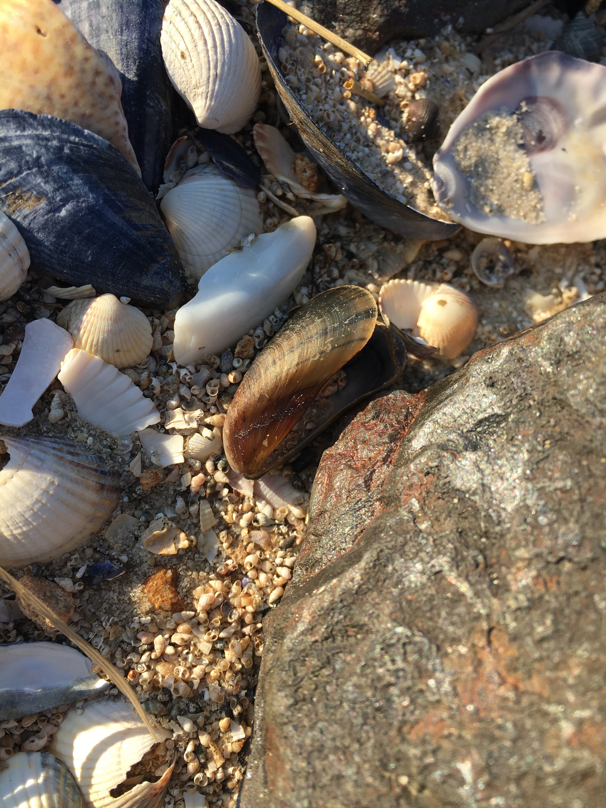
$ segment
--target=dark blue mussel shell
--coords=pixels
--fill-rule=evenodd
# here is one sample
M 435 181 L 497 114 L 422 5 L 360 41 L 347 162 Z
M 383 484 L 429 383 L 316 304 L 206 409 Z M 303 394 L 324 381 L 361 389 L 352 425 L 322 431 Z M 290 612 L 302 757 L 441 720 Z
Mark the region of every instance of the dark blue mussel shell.
M 33 270 L 63 279 L 73 285 L 92 284 L 97 291 L 127 296 L 140 305 L 158 308 L 168 308 L 177 305 L 184 289 L 181 267 L 174 245 L 158 214 L 153 198 L 121 153 L 106 140 L 67 121 L 17 110 L 0 110 L 0 209 L 15 222 L 30 251 Z
M 257 23 L 258 35 L 277 89 L 290 117 L 312 156 L 322 167 L 343 195 L 359 210 L 371 220 L 399 235 L 430 240 L 438 240 L 450 237 L 460 227 L 456 224 L 435 220 L 399 202 L 384 192 L 335 146 L 333 142 L 320 130 L 284 79 L 279 67 L 278 50 L 283 44 L 282 30 L 288 25 L 287 15 L 266 1 L 257 6 Z
M 197 128 L 193 135 L 194 139 L 198 140 L 207 150 L 216 166 L 223 174 L 244 187 L 254 187 L 261 184 L 262 179 L 261 170 L 252 160 L 242 147 L 231 136 L 209 129 Z

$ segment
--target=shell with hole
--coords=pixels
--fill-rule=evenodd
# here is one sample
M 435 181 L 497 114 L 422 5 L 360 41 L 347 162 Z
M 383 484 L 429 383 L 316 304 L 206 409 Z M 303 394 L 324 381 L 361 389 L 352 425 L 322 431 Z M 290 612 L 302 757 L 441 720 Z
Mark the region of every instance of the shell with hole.
M 118 298 L 110 293 L 93 299 L 75 300 L 63 309 L 57 317 L 57 323 L 71 334 L 74 340 L 74 346 L 95 355 L 118 368 L 132 367 L 145 359 L 151 351 L 153 340 L 150 322 L 139 309 L 121 302 Z
M 0 302 L 9 299 L 19 288 L 25 280 L 30 263 L 30 255 L 24 240 L 10 218 L 4 213 L 0 213 Z
M 260 93 L 261 79 L 259 61 L 251 41 L 242 27 L 221 5 L 213 0 L 170 0 L 165 12 L 161 35 L 162 52 L 170 80 L 192 109 L 200 126 L 229 134 L 237 132 L 248 122 L 256 107 Z
M 379 300 L 381 311 L 385 318 L 399 329 L 410 331 L 414 337 L 420 337 L 429 344 L 437 348 L 441 357 L 448 360 L 453 359 L 461 354 L 473 338 L 478 324 L 478 311 L 472 300 L 464 293 L 450 285 L 407 280 L 393 280 L 381 287 Z
M 108 468 L 104 460 L 69 441 L 46 437 L 13 437 L 3 436 L 0 444 L 4 443 L 10 459 L 0 472 L 0 566 L 23 567 L 34 562 L 45 563 L 76 547 L 97 531 L 109 517 L 115 508 L 121 493 L 118 472 Z
M 168 191 L 160 203 L 161 210 L 188 277 L 195 281 L 199 280 L 207 270 L 230 252 L 240 248 L 242 239 L 251 234 L 263 233 L 263 221 L 255 190 L 251 188 L 244 188 L 218 171 L 214 166 L 198 166 L 187 172 L 176 187 Z
M 82 795 L 72 774 L 63 762 L 49 753 L 20 752 L 12 757 L 5 763 L 0 765 L 0 790 L 3 808 L 82 808 Z

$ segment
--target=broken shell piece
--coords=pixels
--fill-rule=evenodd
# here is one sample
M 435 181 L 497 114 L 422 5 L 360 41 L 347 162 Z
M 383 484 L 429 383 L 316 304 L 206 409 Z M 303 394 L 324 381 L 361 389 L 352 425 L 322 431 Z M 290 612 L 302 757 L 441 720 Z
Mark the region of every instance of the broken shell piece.
M 130 378 L 99 358 L 79 349 L 72 349 L 67 355 L 58 378 L 74 400 L 79 414 L 82 418 L 112 433 L 126 435 L 160 421 L 160 415 L 149 399 L 145 399 L 139 389 L 133 383 Z
M 45 437 L 9 437 L 2 438 L 10 456 L 9 462 L 0 472 L 0 566 L 22 567 L 35 562 L 44 563 L 76 547 L 97 531 L 110 516 L 116 505 L 121 492 L 118 473 L 107 468 L 107 463 L 99 457 L 84 451 L 78 446 L 67 441 Z
M 162 517 L 151 522 L 148 528 L 141 536 L 141 543 L 146 550 L 156 555 L 176 555 L 179 549 L 187 549 L 189 546 L 187 536 L 178 526 L 171 522 L 166 517 Z
M 0 646 L 0 720 L 19 718 L 97 695 L 108 687 L 109 683 L 92 673 L 91 661 L 79 651 L 58 643 L 44 642 L 24 642 Z
M 216 427 L 212 431 L 212 436 L 208 436 L 201 433 L 196 433 L 189 438 L 186 444 L 184 455 L 187 458 L 192 458 L 203 462 L 216 452 L 220 452 L 222 445 L 221 431 Z
M 486 285 L 495 288 L 502 288 L 505 282 L 515 271 L 515 266 L 513 258 L 507 246 L 499 238 L 489 237 L 480 241 L 473 251 L 471 257 L 472 269 L 480 281 Z
M 305 500 L 305 493 L 294 488 L 290 482 L 279 473 L 269 473 L 256 480 L 254 484 L 254 488 L 257 498 L 266 501 L 275 509 L 285 506 L 287 507 L 300 505 Z
M 183 435 L 172 435 L 161 433 L 151 429 L 139 430 L 139 437 L 143 447 L 155 464 L 164 467 L 185 462 L 184 461 L 183 449 L 184 441 Z
M 47 753 L 20 752 L 3 765 L 0 775 L 0 790 L 3 808 L 82 808 L 82 796 L 73 776 L 64 763 Z
M 30 263 L 30 256 L 25 242 L 14 224 L 5 213 L 0 213 L 0 302 L 9 299 L 19 288 L 25 280 Z
M 91 284 L 86 284 L 78 287 L 74 286 L 66 287 L 50 286 L 43 290 L 45 294 L 51 295 L 59 299 L 68 299 L 70 300 L 96 297 L 96 291 Z
M 114 294 L 106 294 L 92 300 L 75 300 L 59 313 L 57 323 L 71 333 L 74 340 L 74 346 L 95 355 L 118 368 L 132 367 L 143 361 L 151 351 L 153 340 L 150 322 L 138 308 L 124 304 Z
M 85 804 L 98 808 L 140 808 L 155 805 L 172 774 L 172 765 L 159 781 L 139 783 L 118 797 L 111 797 L 110 792 L 124 781 L 131 767 L 140 761 L 156 742 L 140 719 L 136 717 L 131 707 L 123 703 L 96 700 L 85 703 L 80 714 L 70 710 L 51 741 L 49 751 L 65 763 L 76 779 L 84 798 Z
M 59 371 L 63 360 L 74 344 L 68 332 L 46 319 L 29 322 L 25 328 L 25 337 L 22 349 L 14 371 L 0 399 L 0 423 L 11 426 L 20 427 L 32 420 L 33 416 L 32 408 L 53 380 Z

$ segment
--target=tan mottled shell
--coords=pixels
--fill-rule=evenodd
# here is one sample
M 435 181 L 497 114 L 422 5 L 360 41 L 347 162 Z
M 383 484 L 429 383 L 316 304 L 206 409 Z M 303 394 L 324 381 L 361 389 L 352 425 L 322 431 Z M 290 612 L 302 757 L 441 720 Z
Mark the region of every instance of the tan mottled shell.
M 161 36 L 162 53 L 170 80 L 194 111 L 198 124 L 202 127 L 230 134 L 239 131 L 250 119 L 258 102 L 261 80 L 259 62 L 253 45 L 243 28 L 223 7 L 213 0 L 170 0 L 164 15 Z
M 63 309 L 57 318 L 57 323 L 67 330 L 74 339 L 74 346 L 97 356 L 118 368 L 132 367 L 145 359 L 151 351 L 153 341 L 151 326 L 146 316 L 138 309 L 123 303 L 113 294 L 106 294 L 93 299 L 75 300 Z
M 0 566 L 23 567 L 34 562 L 44 563 L 76 547 L 99 529 L 114 510 L 121 492 L 118 484 L 119 474 L 106 468 L 106 463 L 100 458 L 67 441 L 46 437 L 2 437 L 11 459 L 0 473 Z
M 30 255 L 25 242 L 14 224 L 6 214 L 0 212 L 0 302 L 8 299 L 16 292 L 25 280 L 30 263 Z
M 52 0 L 0 0 L 0 50 L 5 64 L 10 65 L 10 70 L 4 70 L 0 87 L 0 109 L 19 109 L 38 114 L 47 114 L 70 121 L 104 138 L 119 149 L 136 171 L 140 173 L 136 158 L 128 137 L 128 130 L 120 99 L 121 89 L 118 73 L 106 54 L 101 54 L 90 45 Z
M 373 60 L 366 71 L 366 78 L 372 82 L 372 87 L 371 91 L 380 98 L 382 98 L 395 88 L 395 78 L 393 73 L 385 65 L 380 62 Z
M 3 765 L 0 775 L 0 791 L 3 808 L 82 808 L 82 796 L 72 775 L 63 762 L 47 753 L 19 752 Z

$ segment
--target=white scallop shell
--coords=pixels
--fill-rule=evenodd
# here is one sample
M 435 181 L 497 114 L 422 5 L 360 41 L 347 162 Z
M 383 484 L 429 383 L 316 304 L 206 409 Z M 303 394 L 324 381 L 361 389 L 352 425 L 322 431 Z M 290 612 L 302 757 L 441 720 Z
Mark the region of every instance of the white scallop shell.
M 166 193 L 159 205 L 188 277 L 193 280 L 199 280 L 208 269 L 231 251 L 240 248 L 242 239 L 248 235 L 263 233 L 263 221 L 255 189 L 242 187 L 219 172 L 214 166 L 199 166 L 187 172 L 177 186 Z
M 435 292 L 438 284 L 409 280 L 392 280 L 382 286 L 379 295 L 379 303 L 382 314 L 398 328 L 412 331 L 414 336 L 419 336 L 416 327 L 423 300 Z
M 74 340 L 74 346 L 97 356 L 118 368 L 132 367 L 145 359 L 151 351 L 153 340 L 150 322 L 141 310 L 121 302 L 114 294 L 106 294 L 93 299 L 75 300 L 63 309 L 57 317 L 57 324 L 69 331 Z
M 0 792 L 3 808 L 82 808 L 82 796 L 72 775 L 64 763 L 48 753 L 32 753 L 20 752 L 3 764 L 0 773 Z
M 109 792 L 123 782 L 132 766 L 139 762 L 156 742 L 128 704 L 96 700 L 86 702 L 80 715 L 74 710 L 68 712 L 58 731 L 52 738 L 49 750 L 67 766 L 77 780 L 86 805 L 95 808 L 142 808 L 156 804 L 158 797 L 164 789 L 172 772 L 172 766 L 157 783 L 142 782 L 115 799 Z
M 0 302 L 9 299 L 19 288 L 25 280 L 30 263 L 30 255 L 26 244 L 16 227 L 8 216 L 4 213 L 0 213 Z
M 188 439 L 184 453 L 185 458 L 193 458 L 202 462 L 207 460 L 211 454 L 221 451 L 222 445 L 222 439 L 221 432 L 216 426 L 213 430 L 213 437 L 207 437 L 199 433 L 194 434 Z
M 114 434 L 126 435 L 160 421 L 160 416 L 150 399 L 146 399 L 130 378 L 99 358 L 79 349 L 72 349 L 67 355 L 58 376 L 59 380 L 74 399 L 79 415 L 84 419 Z
M 230 134 L 239 131 L 250 119 L 258 102 L 261 81 L 259 61 L 252 43 L 242 27 L 223 7 L 213 0 L 170 0 L 164 15 L 161 36 L 162 53 L 170 80 L 194 111 L 198 124 L 202 127 Z
M 366 78 L 372 81 L 372 91 L 377 97 L 381 98 L 388 94 L 391 90 L 395 89 L 395 78 L 393 73 L 388 69 L 387 65 L 375 59 L 373 59 L 366 71 Z
M 2 438 L 11 459 L 0 472 L 0 566 L 23 567 L 34 562 L 44 563 L 76 547 L 97 531 L 109 517 L 116 506 L 121 490 L 118 485 L 119 475 L 106 467 L 102 459 L 67 441 L 45 437 L 6 437 Z

